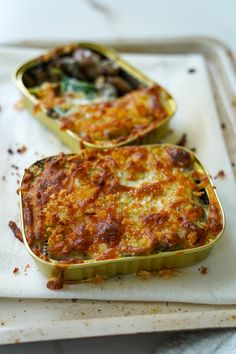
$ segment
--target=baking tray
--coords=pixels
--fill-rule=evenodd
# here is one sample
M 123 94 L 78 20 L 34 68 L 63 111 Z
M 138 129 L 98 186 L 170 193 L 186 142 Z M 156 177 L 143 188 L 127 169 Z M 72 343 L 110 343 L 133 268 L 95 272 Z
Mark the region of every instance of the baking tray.
M 0 343 L 14 343 L 52 339 L 79 338 L 120 334 L 129 334 L 194 329 L 229 327 L 236 327 L 236 305 L 204 305 L 177 303 L 151 302 L 88 301 L 84 300 L 41 300 L 1 299 L 0 314 L 1 329 L 0 334 Z M 235 61 L 231 52 L 221 43 L 215 40 L 203 38 L 174 39 L 127 43 L 106 43 L 121 51 L 140 53 L 163 53 L 168 54 L 175 53 L 200 53 L 205 59 L 209 72 L 216 105 L 223 124 L 227 124 L 231 128 L 223 131 L 231 162 L 236 162 L 235 126 L 236 106 Z M 44 48 L 48 48 L 62 43 L 37 43 L 22 43 L 17 45 Z

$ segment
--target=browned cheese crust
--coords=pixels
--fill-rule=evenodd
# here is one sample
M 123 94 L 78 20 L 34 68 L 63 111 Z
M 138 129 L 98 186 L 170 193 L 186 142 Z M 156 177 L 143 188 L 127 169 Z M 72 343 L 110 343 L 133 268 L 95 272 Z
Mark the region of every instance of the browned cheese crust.
M 168 117 L 168 112 L 163 104 L 164 98 L 162 97 L 163 93 L 162 89 L 157 84 L 151 87 L 135 90 L 121 97 L 114 100 L 95 103 L 82 104 L 78 105 L 75 113 L 60 117 L 61 127 L 62 131 L 68 129 L 77 135 L 83 140 L 90 143 L 98 145 L 112 146 L 142 135 L 146 132 L 153 129 Z M 58 94 L 58 84 L 46 83 L 42 87 L 37 94 L 41 107 L 48 109 L 63 105 L 72 93 L 68 93 Z
M 113 148 L 108 150 L 84 150 L 78 155 L 61 155 L 43 160 L 33 165 L 25 172 L 21 189 L 26 239 L 33 252 L 42 259 L 48 260 L 53 259 L 66 263 L 80 263 L 88 259 L 101 260 L 138 255 L 148 255 L 153 253 L 180 250 L 202 246 L 213 240 L 222 231 L 223 225 L 221 209 L 213 188 L 208 177 L 192 154 L 183 148 L 169 145 L 162 146 Z

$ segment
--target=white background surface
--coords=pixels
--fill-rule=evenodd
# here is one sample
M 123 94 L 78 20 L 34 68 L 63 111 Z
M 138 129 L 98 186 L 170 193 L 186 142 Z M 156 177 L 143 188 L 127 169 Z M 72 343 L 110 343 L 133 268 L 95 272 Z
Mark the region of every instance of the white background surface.
M 39 1 L 33 0 L 0 0 L 0 42 L 12 41 L 22 39 L 89 39 L 93 40 L 104 39 L 153 38 L 197 35 L 212 36 L 220 39 L 230 46 L 236 56 L 236 27 L 235 23 L 236 7 L 236 1 L 232 0 L 144 0 L 111 0 L 81 1 L 43 0 Z M 0 353 L 55 353 L 153 353 L 158 341 L 165 341 L 163 335 L 153 335 L 149 335 L 109 338 L 104 338 L 89 340 L 76 340 L 57 343 L 44 343 L 29 345 L 5 346 L 0 348 Z M 103 5 L 107 4 L 105 11 Z M 205 353 L 209 351 L 206 346 Z

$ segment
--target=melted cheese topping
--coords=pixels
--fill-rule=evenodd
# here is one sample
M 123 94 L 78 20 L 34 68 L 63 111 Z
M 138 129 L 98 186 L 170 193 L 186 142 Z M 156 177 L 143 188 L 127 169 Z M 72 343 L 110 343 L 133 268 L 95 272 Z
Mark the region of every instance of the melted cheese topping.
M 26 237 L 29 245 L 35 254 L 44 259 L 54 259 L 64 262 L 82 262 L 88 259 L 102 260 L 134 255 L 146 255 L 162 251 L 170 251 L 196 247 L 207 243 L 218 235 L 222 229 L 222 213 L 214 191 L 208 178 L 191 153 L 180 147 L 169 145 L 161 146 L 112 148 L 108 150 L 84 150 L 78 155 L 61 155 L 43 160 L 31 166 L 25 173 L 21 189 Z
M 45 83 L 37 91 L 37 96 L 41 106 L 47 109 L 58 108 L 65 110 L 66 107 L 69 113 L 59 117 L 63 131 L 67 129 L 73 132 L 83 140 L 90 143 L 104 146 L 110 146 L 115 145 L 144 134 L 148 128 L 149 131 L 154 128 L 169 116 L 168 112 L 164 105 L 166 98 L 162 89 L 157 85 L 147 88 L 135 90 L 125 95 L 120 98 L 109 101 L 103 102 L 84 104 L 77 104 L 73 103 L 73 93 L 67 93 L 59 94 L 57 84 Z

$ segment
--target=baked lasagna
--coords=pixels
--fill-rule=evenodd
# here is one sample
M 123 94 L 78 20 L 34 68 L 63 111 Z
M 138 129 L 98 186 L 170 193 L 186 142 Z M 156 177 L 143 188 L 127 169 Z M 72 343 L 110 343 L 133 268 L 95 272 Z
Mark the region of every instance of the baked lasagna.
M 221 233 L 223 226 L 222 210 L 210 180 L 200 163 L 190 151 L 180 147 L 166 144 L 158 145 L 89 150 L 84 149 L 78 154 L 66 155 L 62 154 L 39 161 L 25 171 L 21 187 L 22 208 L 25 237 L 28 244 L 35 255 L 46 261 L 55 260 L 60 263 L 78 263 L 152 254 L 193 248 L 205 245 L 213 240 Z

